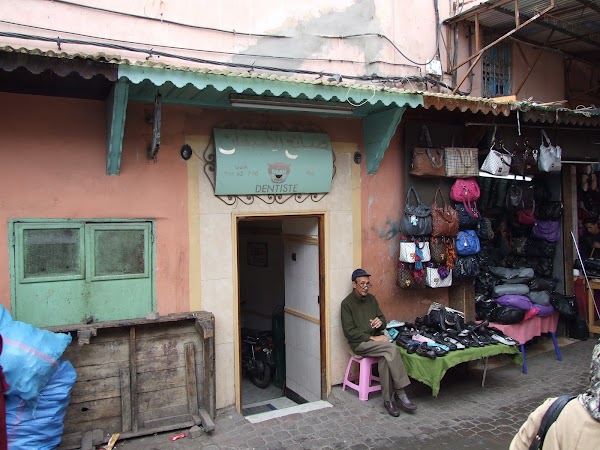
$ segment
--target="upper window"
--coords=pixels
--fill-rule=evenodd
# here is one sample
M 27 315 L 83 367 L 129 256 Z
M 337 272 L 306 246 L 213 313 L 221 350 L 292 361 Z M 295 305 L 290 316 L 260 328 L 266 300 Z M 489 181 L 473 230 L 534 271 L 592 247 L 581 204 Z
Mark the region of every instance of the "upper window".
M 482 97 L 497 97 L 510 95 L 511 89 L 510 85 L 511 77 L 511 47 L 510 43 L 500 42 L 484 52 L 482 59 Z

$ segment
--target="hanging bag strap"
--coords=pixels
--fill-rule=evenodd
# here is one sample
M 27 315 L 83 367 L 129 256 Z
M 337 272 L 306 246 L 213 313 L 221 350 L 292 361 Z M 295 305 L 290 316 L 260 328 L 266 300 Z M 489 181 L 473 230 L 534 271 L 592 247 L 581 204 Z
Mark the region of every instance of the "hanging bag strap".
M 410 187 L 407 192 L 406 199 L 405 208 L 408 206 L 410 206 L 410 193 L 412 192 L 417 202 L 416 206 L 418 207 L 418 206 L 422 205 L 422 204 L 418 195 L 414 187 Z
M 419 144 L 424 145 L 428 148 L 432 148 L 432 143 L 429 132 L 427 126 L 423 124 L 421 128 L 421 133 L 419 139 Z
M 551 147 L 552 145 L 550 140 L 548 136 L 545 131 L 545 130 L 542 129 L 541 131 L 542 137 L 542 144 L 545 145 L 545 141 L 547 143 L 548 147 Z
M 571 395 L 564 395 L 557 398 L 552 404 L 543 416 L 540 426 L 534 439 L 529 448 L 529 450 L 538 450 L 542 448 L 545 438 L 549 428 L 556 420 L 567 403 L 577 396 Z
M 438 169 L 442 167 L 443 163 L 443 159 L 432 155 L 432 152 L 430 148 L 427 148 L 426 151 L 427 156 L 430 162 L 430 163 L 433 167 Z M 435 161 L 438 160 L 437 162 Z
M 438 193 L 439 193 L 441 198 L 443 202 L 441 205 L 442 209 L 443 208 L 447 205 L 447 202 L 440 188 L 438 187 L 435 194 L 434 199 L 434 204 L 438 205 L 437 201 Z

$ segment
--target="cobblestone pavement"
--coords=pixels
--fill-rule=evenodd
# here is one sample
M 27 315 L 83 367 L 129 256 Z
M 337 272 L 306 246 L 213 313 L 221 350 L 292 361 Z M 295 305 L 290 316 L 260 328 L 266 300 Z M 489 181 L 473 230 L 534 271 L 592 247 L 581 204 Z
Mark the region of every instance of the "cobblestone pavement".
M 451 369 L 443 379 L 438 397 L 433 397 L 429 388 L 417 382 L 406 388 L 409 395 L 418 406 L 418 411 L 413 415 L 403 413 L 397 418 L 390 417 L 384 410 L 380 393 L 372 394 L 368 402 L 361 402 L 353 390 L 342 391 L 340 386 L 334 386 L 329 401 L 333 407 L 302 414 L 296 414 L 255 424 L 249 423 L 231 407 L 219 410 L 215 420 L 216 430 L 210 434 L 206 433 L 196 439 L 183 439 L 172 442 L 168 439 L 174 432 L 135 439 L 118 444 L 115 448 L 126 450 L 138 450 L 247 449 L 251 448 L 270 449 L 415 449 L 432 450 L 487 449 L 494 450 L 507 449 L 512 438 L 531 411 L 547 398 L 565 393 L 579 393 L 587 387 L 591 353 L 597 339 L 576 342 L 561 348 L 563 362 L 557 361 L 553 350 L 527 358 L 528 374 L 523 374 L 517 365 L 510 363 L 488 370 L 484 388 L 481 388 L 481 371 L 463 364 Z

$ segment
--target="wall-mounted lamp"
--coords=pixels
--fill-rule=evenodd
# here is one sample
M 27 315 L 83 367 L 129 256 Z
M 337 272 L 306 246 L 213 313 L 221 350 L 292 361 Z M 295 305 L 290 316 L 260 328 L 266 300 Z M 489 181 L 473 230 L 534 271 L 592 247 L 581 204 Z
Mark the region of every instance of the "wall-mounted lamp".
M 358 151 L 356 151 L 353 156 L 353 160 L 356 164 L 360 164 L 362 160 L 362 154 Z
M 193 151 L 191 147 L 187 144 L 186 144 L 184 145 L 183 145 L 180 151 L 180 152 L 182 159 L 186 161 L 190 159 L 193 153 Z
M 320 101 L 263 96 L 239 95 L 232 94 L 229 99 L 232 107 L 248 109 L 275 110 L 280 110 L 296 112 L 308 112 L 337 115 L 352 115 L 355 107 L 349 103 Z

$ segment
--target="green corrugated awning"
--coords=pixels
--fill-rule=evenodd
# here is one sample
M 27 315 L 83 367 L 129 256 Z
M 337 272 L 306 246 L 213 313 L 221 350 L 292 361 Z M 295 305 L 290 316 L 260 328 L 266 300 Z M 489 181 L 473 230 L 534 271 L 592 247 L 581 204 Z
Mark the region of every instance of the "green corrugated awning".
M 156 94 L 160 92 L 164 103 L 188 104 L 205 107 L 233 109 L 229 101 L 230 94 L 240 94 L 306 100 L 315 100 L 339 103 L 349 103 L 356 107 L 348 117 L 362 118 L 367 169 L 368 174 L 375 173 L 406 108 L 424 105 L 422 93 L 408 92 L 397 89 L 341 82 L 331 82 L 321 79 L 312 80 L 243 72 L 220 71 L 206 69 L 184 70 L 143 65 L 120 65 L 118 71 L 119 80 L 128 80 L 130 86 L 128 99 L 152 102 Z M 312 113 L 327 116 L 326 112 Z
M 353 115 L 357 117 L 364 117 L 375 111 L 379 111 L 391 107 L 415 107 L 423 105 L 423 94 L 396 89 L 342 82 L 330 82 L 320 78 L 315 80 L 245 72 L 201 69 L 182 70 L 141 65 L 118 65 L 118 78 L 126 78 L 130 84 L 130 100 L 153 101 L 158 88 L 165 103 L 195 104 L 201 106 L 231 108 L 229 101 L 229 94 L 241 94 L 264 95 L 277 97 L 338 102 L 349 102 L 357 106 Z

